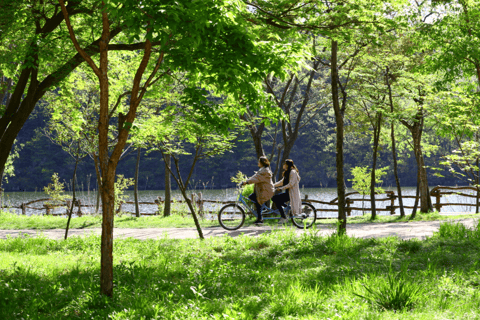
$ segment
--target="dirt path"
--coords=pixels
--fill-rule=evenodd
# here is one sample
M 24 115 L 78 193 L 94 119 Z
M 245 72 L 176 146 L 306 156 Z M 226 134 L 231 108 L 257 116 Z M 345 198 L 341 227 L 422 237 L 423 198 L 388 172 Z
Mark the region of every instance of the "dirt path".
M 397 236 L 403 239 L 417 238 L 423 239 L 439 229 L 440 223 L 445 221 L 424 221 L 420 222 L 379 223 L 357 224 L 349 224 L 347 227 L 347 235 L 362 238 Z M 138 239 L 154 239 L 166 237 L 173 239 L 198 238 L 197 232 L 195 228 L 158 228 L 130 229 L 116 228 L 114 231 L 114 238 L 125 238 L 130 237 Z M 273 229 L 286 229 L 283 227 L 261 226 L 242 227 L 236 231 L 227 231 L 220 227 L 208 227 L 203 229 L 204 237 L 210 237 L 221 236 L 228 234 L 233 237 L 242 234 L 252 236 L 256 236 L 263 233 L 269 232 Z M 63 239 L 65 231 L 60 229 L 40 230 L 33 230 L 0 230 L 0 239 L 6 239 L 7 236 L 16 237 L 22 234 L 27 234 L 31 236 L 37 236 L 42 234 L 48 238 L 57 239 Z M 71 229 L 68 236 L 82 236 L 92 234 L 101 235 L 101 228 L 95 228 L 93 229 Z M 460 222 L 471 228 L 475 225 L 478 219 L 468 218 L 470 219 L 457 220 L 453 222 Z M 328 226 L 321 225 L 317 227 L 321 235 L 327 235 L 334 231 Z M 295 228 L 291 228 L 297 233 L 301 233 L 306 231 Z

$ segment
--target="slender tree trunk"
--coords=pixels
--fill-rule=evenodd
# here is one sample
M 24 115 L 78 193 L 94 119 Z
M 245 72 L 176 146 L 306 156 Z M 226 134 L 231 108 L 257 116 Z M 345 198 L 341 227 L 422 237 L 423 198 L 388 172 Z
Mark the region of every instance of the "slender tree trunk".
M 100 202 L 101 192 L 101 176 L 99 166 L 98 156 L 95 154 L 93 154 L 93 157 L 96 175 L 97 184 L 97 188 L 96 203 L 95 213 L 98 213 L 99 211 Z
M 66 240 L 68 236 L 69 227 L 76 199 L 76 174 L 79 161 L 80 161 L 79 158 L 76 158 L 75 166 L 72 181 L 72 201 L 70 209 L 68 214 L 68 218 L 65 233 L 64 240 Z
M 336 126 L 336 165 L 337 175 L 336 179 L 337 183 L 338 205 L 338 219 L 339 223 L 338 228 L 338 234 L 346 234 L 346 223 L 345 200 L 344 168 L 343 167 L 343 151 L 344 129 L 344 122 L 343 113 L 340 107 L 338 89 L 338 83 L 339 79 L 337 65 L 337 61 L 338 45 L 337 41 L 332 40 L 331 59 L 331 76 L 332 100 L 335 114 Z
M 477 214 L 479 213 L 480 203 L 480 196 L 479 181 L 480 171 L 477 171 L 476 173 L 476 177 L 474 177 L 475 184 L 476 190 L 477 188 L 476 197 L 476 208 L 475 213 Z M 477 157 L 476 163 L 476 167 L 479 168 L 479 160 Z M 0 183 L 0 193 L 1 191 L 1 181 Z M 478 140 L 478 132 L 477 134 L 477 142 Z M 475 172 L 473 175 L 475 176 Z M 1 204 L 0 207 L 1 209 Z M 1 198 L 0 200 L 1 202 Z
M 3 207 L 3 193 L 4 191 L 2 187 L 3 181 L 3 170 L 0 170 L 0 211 Z
M 391 130 L 392 150 L 392 154 L 394 169 L 395 182 L 396 182 L 398 198 L 400 210 L 400 215 L 401 217 L 405 217 L 405 212 L 403 202 L 401 186 L 398 174 L 398 166 L 396 154 L 396 144 L 395 137 L 394 124 L 392 121 L 391 126 Z
M 433 210 L 429 193 L 426 169 L 424 163 L 421 147 L 420 141 L 419 137 L 414 137 L 414 145 L 417 164 L 419 175 L 420 200 L 420 211 L 423 213 L 427 213 Z
M 398 198 L 400 210 L 400 216 L 405 218 L 405 212 L 403 202 L 401 187 L 399 178 L 398 173 L 398 166 L 396 152 L 396 144 L 394 124 L 393 118 L 391 121 L 391 133 L 392 151 L 392 155 L 394 170 L 395 182 L 396 182 Z M 389 68 L 387 65 L 386 70 L 386 82 L 388 90 L 390 109 L 391 114 L 393 115 L 394 109 L 393 99 L 391 87 L 390 82 Z
M 419 171 L 417 167 L 417 182 L 416 191 L 415 200 L 410 219 L 414 219 L 416 216 L 417 209 L 420 196 L 420 184 Z
M 184 182 L 181 175 L 180 170 L 178 159 L 175 157 L 173 157 L 178 178 L 174 176 L 178 186 L 188 206 L 194 220 L 195 225 L 200 239 L 204 239 L 203 231 L 202 230 L 196 213 L 191 201 L 186 193 L 192 172 L 195 165 L 198 160 L 198 156 L 199 148 L 197 148 L 191 169 L 188 177 Z M 168 167 L 170 173 L 172 173 L 171 167 Z
M 109 151 L 108 137 L 110 120 L 109 110 L 108 47 L 111 39 L 114 35 L 114 31 L 110 32 L 110 23 L 107 5 L 102 0 L 100 11 L 101 11 L 102 31 L 98 46 L 100 54 L 98 67 L 92 59 L 80 46 L 76 38 L 63 0 L 58 0 L 73 44 L 78 52 L 93 70 L 99 81 L 100 93 L 100 107 L 98 125 L 98 141 L 99 161 L 101 173 L 102 223 L 100 293 L 111 297 L 113 293 L 113 235 L 115 204 L 115 192 L 114 188 L 116 169 L 127 140 L 131 126 L 134 122 L 138 107 L 150 82 L 160 66 L 164 55 L 162 51 L 149 79 L 144 84 L 144 88 L 139 87 L 151 56 L 152 50 L 152 43 L 146 39 L 143 57 L 136 71 L 132 86 L 128 111 L 125 118 L 125 125 L 129 122 L 130 126 L 121 127 L 118 133 L 116 144 L 110 156 Z
M 136 167 L 135 172 L 134 192 L 135 209 L 136 217 L 140 217 L 140 213 L 138 201 L 138 184 L 139 172 L 140 156 L 141 152 L 141 148 L 138 148 L 137 155 Z
M 165 167 L 165 192 L 164 213 L 164 217 L 171 215 L 171 173 L 169 169 L 167 168 L 171 168 L 171 156 L 170 154 L 166 154 L 164 155 Z
M 371 204 L 371 220 L 376 220 L 376 209 L 375 194 L 376 174 L 375 169 L 376 171 L 377 156 L 378 146 L 380 137 L 382 113 L 378 111 L 377 115 L 377 119 L 376 123 L 374 127 L 374 141 L 373 150 L 372 163 L 371 180 L 370 184 Z
M 252 137 L 254 144 L 257 157 L 257 159 L 265 155 L 262 142 L 261 140 L 261 136 L 263 131 L 263 127 L 262 130 L 256 130 L 255 133 L 252 133 Z

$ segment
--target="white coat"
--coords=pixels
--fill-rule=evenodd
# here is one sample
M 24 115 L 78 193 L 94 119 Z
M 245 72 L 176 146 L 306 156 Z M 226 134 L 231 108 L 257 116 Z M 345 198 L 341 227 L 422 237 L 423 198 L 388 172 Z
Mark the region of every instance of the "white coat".
M 283 179 L 273 185 L 276 187 L 279 187 L 280 190 L 288 189 L 290 200 L 291 209 L 293 215 L 297 215 L 301 214 L 301 196 L 300 192 L 299 187 L 300 176 L 296 170 L 293 169 L 290 171 L 289 182 L 287 185 L 283 186 Z

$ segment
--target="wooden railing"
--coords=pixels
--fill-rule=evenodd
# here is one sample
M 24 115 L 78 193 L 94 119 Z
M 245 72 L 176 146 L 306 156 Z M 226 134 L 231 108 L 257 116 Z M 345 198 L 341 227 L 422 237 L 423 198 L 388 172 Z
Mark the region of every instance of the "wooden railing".
M 434 207 L 439 213 L 444 206 L 465 206 L 476 207 L 475 213 L 479 213 L 480 201 L 480 189 L 468 186 L 459 187 L 441 186 L 436 186 L 430 190 L 430 196 L 434 198 L 435 201 L 431 201 Z M 395 202 L 398 198 L 394 191 L 387 191 L 383 194 L 376 194 L 375 202 L 387 202 L 386 208 L 376 208 L 376 212 L 389 212 L 392 216 L 400 206 L 395 204 Z M 356 210 L 366 212 L 371 212 L 371 207 L 354 207 L 355 203 L 362 202 L 370 203 L 371 201 L 370 197 L 366 196 L 361 198 L 351 198 L 355 195 L 361 195 L 357 192 L 351 192 L 345 194 L 346 200 L 346 206 L 345 208 L 347 216 L 351 216 L 352 211 Z M 338 212 L 338 197 L 328 202 L 316 200 L 308 200 L 308 194 L 304 200 L 314 204 L 316 203 L 324 205 L 331 206 L 331 208 L 316 208 L 317 212 Z M 474 198 L 476 199 L 476 203 L 442 203 L 441 200 L 445 195 L 456 195 L 461 197 Z M 416 199 L 416 196 L 402 195 L 402 199 Z M 462 192 L 468 190 L 474 191 L 475 195 Z M 413 209 L 414 206 L 403 205 L 405 209 Z
M 468 186 L 462 187 L 438 186 L 431 189 L 430 196 L 434 198 L 433 205 L 435 209 L 439 212 L 446 206 L 476 206 L 476 213 L 479 213 L 480 197 L 480 193 L 478 188 Z M 47 204 L 52 199 L 38 199 L 20 205 L 16 207 L 10 205 L 10 208 L 14 208 L 21 209 L 24 216 L 27 209 L 42 211 L 47 215 L 65 215 L 66 212 L 62 213 L 54 212 L 53 208 L 60 207 L 70 208 L 71 204 L 71 199 L 61 204 L 55 205 Z M 204 199 L 202 193 L 192 193 L 189 200 L 200 215 L 209 214 L 216 214 L 219 208 L 214 210 L 205 210 L 205 204 L 216 204 L 221 205 L 235 203 L 235 201 L 228 201 Z M 353 197 L 356 196 L 362 196 L 357 192 L 350 192 L 345 194 L 346 200 L 346 212 L 349 217 L 353 211 L 371 212 L 371 207 L 355 206 L 356 203 L 370 203 L 370 197 Z M 375 200 L 377 203 L 387 202 L 387 205 L 375 209 L 379 212 L 388 212 L 393 215 L 399 206 L 394 204 L 398 197 L 394 191 L 386 191 L 385 193 L 376 195 Z M 319 203 L 322 207 L 316 206 L 317 212 L 338 212 L 338 198 L 328 201 L 309 199 L 308 195 L 305 195 L 303 201 L 309 202 L 314 205 Z M 474 198 L 476 199 L 475 203 L 441 203 L 442 198 L 448 195 L 456 195 L 461 197 Z M 139 214 L 143 215 L 157 215 L 162 214 L 159 210 L 159 206 L 166 201 L 158 196 L 153 202 L 139 202 L 139 204 L 156 206 L 157 210 L 151 213 L 145 212 Z M 82 208 L 95 207 L 95 205 L 84 205 L 79 198 L 75 202 L 76 211 L 74 210 L 75 214 L 79 216 L 84 214 Z M 179 200 L 175 199 L 170 203 L 185 203 L 185 200 Z M 417 196 L 405 196 L 404 194 L 403 199 L 415 199 Z M 42 202 L 44 204 L 40 207 L 36 207 L 31 205 Z M 462 192 L 468 190 L 475 192 L 475 195 Z M 122 204 L 136 204 L 132 201 L 127 201 Z M 123 209 L 121 204 L 116 211 L 119 212 Z M 412 209 L 414 206 L 403 206 L 407 209 Z M 136 214 L 133 212 L 123 212 L 129 214 Z

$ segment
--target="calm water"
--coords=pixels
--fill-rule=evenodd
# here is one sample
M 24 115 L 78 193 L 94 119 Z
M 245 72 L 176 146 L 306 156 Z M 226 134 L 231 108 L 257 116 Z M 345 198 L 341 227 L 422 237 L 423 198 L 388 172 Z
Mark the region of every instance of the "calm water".
M 18 206 L 22 203 L 28 202 L 36 199 L 47 198 L 46 194 L 42 192 L 6 192 L 3 196 L 4 205 Z M 330 201 L 336 198 L 336 188 L 301 188 L 302 197 L 307 194 L 310 199 L 325 201 Z M 204 199 L 215 200 L 233 200 L 237 198 L 236 189 L 210 190 L 190 190 L 187 194 L 202 192 Z M 164 190 L 147 190 L 145 191 L 139 191 L 139 202 L 153 202 L 159 196 L 164 198 Z M 443 196 L 441 202 L 445 204 L 452 203 L 475 203 L 475 199 L 454 195 L 449 196 Z M 83 204 L 88 205 L 96 205 L 96 192 L 85 192 L 77 192 L 77 197 L 81 199 Z M 474 212 L 476 207 L 464 206 L 446 206 L 442 208 L 442 212 Z M 318 210 L 318 217 L 336 217 L 336 213 L 332 212 L 321 212 L 322 208 L 334 209 L 334 206 L 319 204 L 314 204 Z M 140 212 L 151 213 L 157 211 L 157 205 L 140 205 Z M 415 195 L 415 187 L 402 188 L 402 195 Z M 206 204 L 205 210 L 218 210 L 223 204 Z M 122 207 L 123 211 L 130 212 L 135 212 L 134 205 L 123 204 Z M 181 193 L 177 190 L 172 190 L 172 198 L 180 200 L 182 199 Z M 384 208 L 390 205 L 390 201 L 377 202 L 377 208 Z M 404 199 L 404 205 L 413 207 L 414 199 Z M 27 214 L 41 214 L 46 212 L 43 211 L 27 209 Z M 134 201 L 133 191 L 127 191 L 128 201 Z M 362 210 L 354 210 L 351 215 L 362 215 Z M 94 212 L 94 207 L 90 208 L 82 208 L 83 211 Z M 64 208 L 58 208 L 55 212 L 59 213 L 66 212 Z M 362 207 L 362 202 L 355 202 L 354 207 Z M 364 202 L 365 208 L 370 208 L 370 202 Z M 43 203 L 37 203 L 33 205 L 40 208 Z M 355 195 L 350 198 L 361 198 L 361 195 Z M 18 209 L 10 209 L 18 213 L 22 212 Z M 387 212 L 379 212 L 380 215 L 390 214 Z M 408 214 L 412 209 L 406 209 Z M 378 198 L 385 198 L 381 194 Z M 348 188 L 347 192 L 354 191 Z M 399 205 L 397 200 L 394 205 Z M 386 190 L 394 190 L 392 189 L 386 188 Z M 433 203 L 436 200 L 432 199 Z M 186 212 L 189 209 L 185 208 Z

